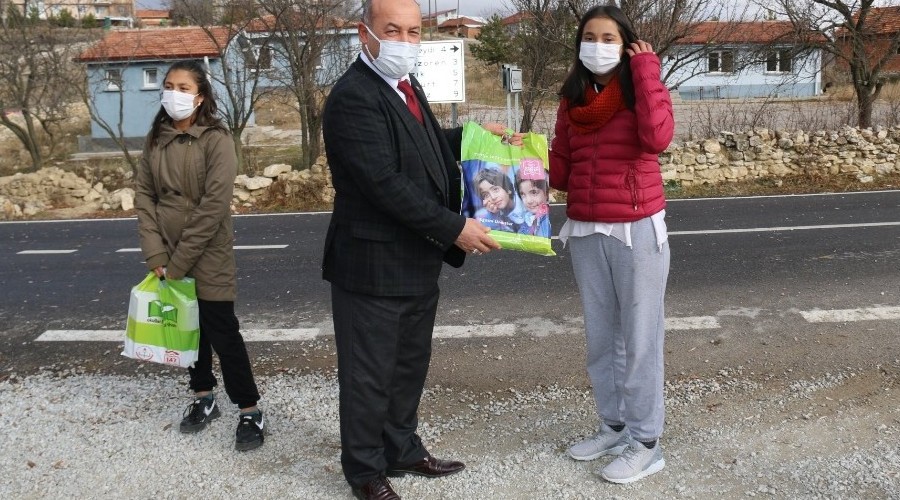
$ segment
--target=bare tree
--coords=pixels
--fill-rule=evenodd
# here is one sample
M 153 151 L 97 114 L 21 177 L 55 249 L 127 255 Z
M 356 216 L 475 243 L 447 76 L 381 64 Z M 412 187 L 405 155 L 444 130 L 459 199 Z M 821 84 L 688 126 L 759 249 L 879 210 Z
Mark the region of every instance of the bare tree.
M 321 138 L 322 114 L 327 87 L 339 77 L 348 62 L 348 52 L 356 49 L 349 46 L 346 37 L 338 35 L 344 28 L 355 29 L 355 25 L 349 24 L 343 16 L 350 14 L 358 19 L 358 10 L 350 7 L 356 3 L 345 0 L 260 0 L 260 6 L 268 15 L 263 18 L 271 37 L 270 45 L 275 63 L 268 75 L 291 94 L 300 117 L 301 133 L 301 163 L 308 166 L 313 164 L 322 151 Z
M 206 0 L 168 0 L 167 4 L 170 10 L 173 23 L 177 25 L 187 25 L 191 24 L 205 26 L 213 25 L 219 21 L 217 9 L 217 2 Z
M 0 125 L 10 130 L 20 141 L 31 157 L 33 170 L 40 168 L 46 157 L 52 155 L 57 144 L 60 126 L 67 116 L 66 106 L 76 98 L 71 83 L 73 73 L 76 69 L 71 62 L 73 55 L 84 42 L 90 39 L 92 33 L 76 29 L 61 29 L 24 17 L 10 16 L 0 30 Z
M 122 90 L 125 84 L 120 79 L 116 81 L 112 81 L 97 74 L 93 79 L 82 64 L 78 69 L 72 80 L 72 86 L 77 92 L 88 110 L 91 120 L 95 123 L 104 131 L 122 152 L 125 160 L 131 168 L 133 173 L 137 171 L 139 159 L 131 154 L 132 145 L 128 143 L 124 129 L 125 119 L 125 93 L 121 91 L 116 93 L 117 105 L 116 123 L 111 123 L 105 119 L 103 114 L 97 109 L 95 96 L 102 92 L 112 84 Z
M 215 45 L 221 67 L 221 73 L 214 72 L 209 75 L 212 80 L 218 83 L 224 94 L 216 96 L 221 103 L 220 110 L 224 120 L 231 131 L 240 170 L 244 164 L 243 145 L 242 134 L 252 119 L 255 106 L 271 89 L 261 85 L 264 75 L 264 70 L 270 62 L 259 54 L 268 50 L 268 42 L 264 39 L 262 44 L 254 46 L 248 35 L 248 31 L 265 29 L 265 22 L 252 16 L 253 6 L 245 0 L 230 0 L 219 5 L 224 17 L 236 20 L 233 24 L 225 26 L 215 26 L 201 25 L 209 40 Z M 183 9 L 190 17 L 190 3 L 194 0 L 172 0 L 173 4 L 183 3 Z M 200 24 L 203 19 L 187 17 L 192 24 Z
M 896 28 L 900 16 L 900 5 L 883 6 L 886 2 L 877 2 L 883 7 L 875 7 L 876 0 L 778 0 L 779 13 L 787 17 L 803 37 L 810 40 L 817 39 L 824 40 L 822 47 L 833 59 L 838 67 L 848 68 L 857 102 L 858 112 L 857 120 L 860 127 L 865 128 L 872 126 L 873 104 L 878 98 L 886 79 L 886 68 L 891 59 L 897 56 L 900 45 L 900 29 Z

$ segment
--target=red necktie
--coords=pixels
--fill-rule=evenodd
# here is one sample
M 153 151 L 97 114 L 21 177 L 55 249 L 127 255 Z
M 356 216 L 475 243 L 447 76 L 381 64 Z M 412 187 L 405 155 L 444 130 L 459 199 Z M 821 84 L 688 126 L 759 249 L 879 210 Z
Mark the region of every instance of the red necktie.
M 398 84 L 398 88 L 406 97 L 406 103 L 408 108 L 413 115 L 419 122 L 419 123 L 424 125 L 424 121 L 422 112 L 418 102 L 418 100 L 414 91 L 408 80 L 400 80 Z

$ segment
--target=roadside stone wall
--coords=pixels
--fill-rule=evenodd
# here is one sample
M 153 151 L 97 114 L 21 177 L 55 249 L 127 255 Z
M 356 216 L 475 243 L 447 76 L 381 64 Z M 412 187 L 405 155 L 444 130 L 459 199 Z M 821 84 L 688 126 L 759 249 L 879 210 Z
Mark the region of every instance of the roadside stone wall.
M 718 137 L 700 141 L 690 141 L 672 145 L 659 157 L 664 181 L 674 181 L 686 186 L 698 184 L 713 184 L 817 172 L 830 175 L 847 174 L 856 175 L 861 182 L 870 182 L 874 176 L 900 172 L 900 127 L 865 129 L 846 127 L 838 131 L 793 132 L 758 129 L 741 133 L 721 132 Z
M 877 176 L 900 172 L 900 127 L 865 129 L 846 127 L 838 131 L 776 131 L 760 129 L 737 133 L 721 132 L 716 138 L 672 144 L 660 157 L 663 180 L 683 185 L 714 184 L 809 173 L 854 175 L 862 182 L 869 182 Z M 108 191 L 103 184 L 120 185 L 130 177 L 130 172 L 120 172 L 123 179 L 102 178 L 104 182 L 92 181 L 56 167 L 49 167 L 34 173 L 0 177 L 0 221 L 34 216 L 61 207 L 83 207 L 82 212 L 102 210 L 129 210 L 133 209 L 134 191 L 129 187 Z M 270 165 L 256 176 L 240 175 L 236 179 L 232 211 L 252 210 L 257 207 L 328 207 L 334 202 L 334 190 L 326 158 L 321 156 L 310 169 L 297 171 L 285 164 Z
M 48 167 L 33 173 L 18 173 L 11 176 L 0 177 L 0 220 L 8 220 L 32 216 L 55 208 L 66 207 L 84 207 L 85 211 L 110 210 L 129 210 L 133 207 L 134 191 L 130 188 L 117 189 L 111 192 L 106 189 L 103 182 L 93 182 L 70 171 L 65 171 L 57 167 Z

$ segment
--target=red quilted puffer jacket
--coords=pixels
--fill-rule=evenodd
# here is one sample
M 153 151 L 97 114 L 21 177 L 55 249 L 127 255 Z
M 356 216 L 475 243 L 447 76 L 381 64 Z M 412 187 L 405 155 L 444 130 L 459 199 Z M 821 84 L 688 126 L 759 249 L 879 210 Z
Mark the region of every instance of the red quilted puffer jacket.
M 660 61 L 654 53 L 640 53 L 630 59 L 635 92 L 635 110 L 625 109 L 614 114 L 606 124 L 597 130 L 582 134 L 572 128 L 564 101 L 560 104 L 550 154 L 550 185 L 556 189 L 568 192 L 567 213 L 569 218 L 580 221 L 631 222 L 653 215 L 666 207 L 658 156 L 671 142 L 674 131 L 674 119 L 670 94 L 660 79 Z

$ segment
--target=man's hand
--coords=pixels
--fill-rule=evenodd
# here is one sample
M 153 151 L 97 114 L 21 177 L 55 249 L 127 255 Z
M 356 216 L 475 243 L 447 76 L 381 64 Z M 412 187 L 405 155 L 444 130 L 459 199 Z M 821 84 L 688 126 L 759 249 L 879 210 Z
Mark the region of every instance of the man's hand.
M 500 249 L 500 245 L 487 235 L 491 230 L 476 220 L 471 218 L 467 218 L 465 226 L 455 242 L 458 247 L 468 254 L 477 255 Z
M 522 146 L 524 134 L 515 132 L 510 129 L 507 129 L 504 125 L 497 123 L 484 123 L 481 127 L 495 135 L 501 136 L 503 142 L 515 146 Z

